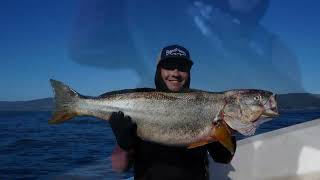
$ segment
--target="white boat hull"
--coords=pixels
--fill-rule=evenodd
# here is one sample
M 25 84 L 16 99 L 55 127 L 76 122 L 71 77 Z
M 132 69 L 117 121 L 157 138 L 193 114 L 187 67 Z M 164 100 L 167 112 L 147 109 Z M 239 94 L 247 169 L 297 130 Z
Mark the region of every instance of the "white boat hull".
M 215 163 L 210 158 L 210 180 L 217 180 L 281 180 L 320 180 L 320 119 L 315 120 L 277 130 L 238 141 L 238 147 L 234 157 L 231 163 L 227 165 Z

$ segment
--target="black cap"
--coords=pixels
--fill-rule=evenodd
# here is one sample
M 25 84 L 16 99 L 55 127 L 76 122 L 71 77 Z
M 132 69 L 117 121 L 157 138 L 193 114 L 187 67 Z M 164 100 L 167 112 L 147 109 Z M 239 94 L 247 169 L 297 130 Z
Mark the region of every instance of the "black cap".
M 157 65 L 162 62 L 164 61 L 171 60 L 180 60 L 184 61 L 188 63 L 190 67 L 193 65 L 193 61 L 190 59 L 190 55 L 188 50 L 185 48 L 179 45 L 170 45 L 165 47 L 161 50 L 159 59 L 158 60 Z

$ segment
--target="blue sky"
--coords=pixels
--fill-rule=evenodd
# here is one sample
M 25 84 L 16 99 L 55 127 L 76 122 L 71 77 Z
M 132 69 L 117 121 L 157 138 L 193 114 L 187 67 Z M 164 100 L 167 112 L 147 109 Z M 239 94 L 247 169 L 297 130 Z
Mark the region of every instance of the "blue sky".
M 188 0 L 181 0 L 174 4 L 167 1 L 156 3 L 144 0 L 135 5 L 132 1 L 82 1 L 70 0 L 66 1 L 58 0 L 54 1 L 26 0 L 5 0 L 0 2 L 0 20 L 1 24 L 0 33 L 0 101 L 28 100 L 52 96 L 52 92 L 49 82 L 50 78 L 62 81 L 84 95 L 98 95 L 112 90 L 145 86 L 153 87 L 153 76 L 155 69 L 155 62 L 160 49 L 165 45 L 176 43 L 186 46 L 190 50 L 191 56 L 195 63 L 192 72 L 191 87 L 212 91 L 220 91 L 237 88 L 260 88 L 274 91 L 278 93 L 297 92 L 303 92 L 320 93 L 320 60 L 320 25 L 318 20 L 320 4 L 317 0 L 305 0 L 302 7 L 300 0 L 272 1 L 268 10 L 261 23 L 268 33 L 257 35 L 257 42 L 265 46 L 268 53 L 272 43 L 267 38 L 275 35 L 289 53 L 280 52 L 281 60 L 258 62 L 264 58 L 249 59 L 253 56 L 240 57 L 244 51 L 232 54 L 227 50 L 227 57 L 223 59 L 215 54 L 216 40 L 216 28 L 230 34 L 225 36 L 226 41 L 236 33 L 232 30 L 219 27 L 209 21 L 203 13 L 209 5 L 196 3 Z M 206 34 L 200 22 L 205 22 L 210 33 Z M 180 7 L 180 11 L 175 10 Z

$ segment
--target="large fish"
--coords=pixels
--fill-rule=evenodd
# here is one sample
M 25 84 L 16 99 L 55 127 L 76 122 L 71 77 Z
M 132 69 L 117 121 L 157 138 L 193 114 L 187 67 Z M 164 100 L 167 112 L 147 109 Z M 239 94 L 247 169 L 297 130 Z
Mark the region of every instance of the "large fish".
M 137 89 L 107 93 L 102 97 L 89 97 L 81 95 L 61 82 L 54 80 L 50 80 L 55 94 L 55 102 L 56 108 L 53 117 L 49 122 L 53 124 L 60 123 L 77 116 L 93 116 L 108 121 L 112 112 L 123 111 L 125 115 L 129 115 L 137 125 L 137 135 L 143 139 L 167 145 L 180 146 L 185 146 L 191 148 L 207 144 L 215 140 L 221 142 L 232 154 L 236 150 L 231 140 L 232 129 L 246 135 L 250 135 L 254 134 L 258 124 L 259 119 L 274 117 L 278 115 L 277 106 L 274 95 L 270 92 L 261 90 L 235 90 L 217 93 L 200 91 L 195 91 L 183 93 L 172 93 L 152 91 L 146 92 Z

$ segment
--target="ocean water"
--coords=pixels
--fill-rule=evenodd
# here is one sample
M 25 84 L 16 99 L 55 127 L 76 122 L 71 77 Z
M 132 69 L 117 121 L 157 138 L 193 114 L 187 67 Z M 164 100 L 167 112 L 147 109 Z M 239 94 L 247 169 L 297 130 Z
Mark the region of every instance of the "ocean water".
M 110 156 L 116 142 L 108 123 L 101 120 L 89 117 L 81 117 L 65 123 L 57 125 L 49 125 L 47 122 L 51 116 L 51 112 L 0 112 L 0 179 L 103 179 L 124 179 L 131 176 L 133 172 L 123 173 L 116 173 L 112 171 Z M 320 117 L 320 110 L 292 110 L 290 111 L 283 111 L 278 118 L 261 125 L 256 134 L 260 134 L 281 128 L 300 123 L 315 119 Z M 238 135 L 237 138 L 242 139 L 246 137 Z

